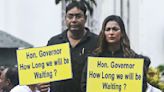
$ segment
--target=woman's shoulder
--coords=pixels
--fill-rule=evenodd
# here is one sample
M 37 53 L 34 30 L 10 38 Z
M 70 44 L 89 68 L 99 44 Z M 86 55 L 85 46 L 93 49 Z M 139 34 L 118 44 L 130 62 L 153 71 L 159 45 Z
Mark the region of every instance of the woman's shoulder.
M 141 54 L 137 54 L 136 53 L 135 58 L 143 58 L 144 59 L 144 63 L 148 68 L 151 62 L 150 58 L 147 56 Z
M 143 58 L 145 60 L 150 61 L 150 58 L 147 56 L 140 54 L 135 54 L 135 57 L 138 58 Z

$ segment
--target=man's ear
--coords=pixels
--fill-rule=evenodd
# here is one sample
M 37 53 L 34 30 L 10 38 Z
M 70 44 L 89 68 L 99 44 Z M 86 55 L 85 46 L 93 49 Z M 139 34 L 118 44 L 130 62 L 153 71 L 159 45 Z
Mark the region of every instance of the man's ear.
M 85 15 L 85 20 L 87 20 L 87 15 Z
M 64 18 L 66 19 L 67 16 L 66 13 Z

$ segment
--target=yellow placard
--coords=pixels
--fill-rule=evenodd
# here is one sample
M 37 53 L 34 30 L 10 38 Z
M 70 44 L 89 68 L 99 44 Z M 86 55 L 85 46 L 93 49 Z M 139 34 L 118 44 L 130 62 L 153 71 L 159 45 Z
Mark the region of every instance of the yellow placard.
M 142 88 L 143 72 L 143 64 L 144 60 L 143 59 L 139 59 L 121 58 L 112 58 L 94 57 L 88 57 L 88 62 L 87 79 L 87 92 L 142 92 Z
M 19 79 L 20 85 L 27 85 L 32 84 L 43 83 L 47 82 L 63 80 L 72 78 L 72 70 L 71 65 L 70 50 L 68 42 L 63 44 L 60 44 L 43 47 L 26 49 L 18 50 L 17 51 L 18 70 L 19 74 Z

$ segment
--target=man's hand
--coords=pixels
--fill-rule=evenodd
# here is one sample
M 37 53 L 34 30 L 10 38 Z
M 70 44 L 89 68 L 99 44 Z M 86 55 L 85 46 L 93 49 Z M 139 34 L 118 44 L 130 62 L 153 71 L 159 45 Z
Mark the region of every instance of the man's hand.
M 41 83 L 37 85 L 39 91 L 42 92 L 48 92 L 50 88 L 50 83 Z

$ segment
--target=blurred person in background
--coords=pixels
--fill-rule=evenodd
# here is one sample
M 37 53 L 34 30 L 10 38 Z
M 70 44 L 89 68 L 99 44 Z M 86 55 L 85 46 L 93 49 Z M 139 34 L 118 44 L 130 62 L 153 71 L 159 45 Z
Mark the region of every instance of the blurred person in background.
M 6 67 L 4 66 L 0 66 L 0 77 L 3 71 Z M 3 86 L 1 78 L 0 79 L 0 92 L 3 92 L 2 87 Z
M 3 91 L 1 92 L 10 92 L 10 90 L 14 87 L 19 84 L 18 71 L 16 67 L 8 67 L 4 69 L 1 73 L 0 79 L 1 81 L 0 80 L 1 87 Z

